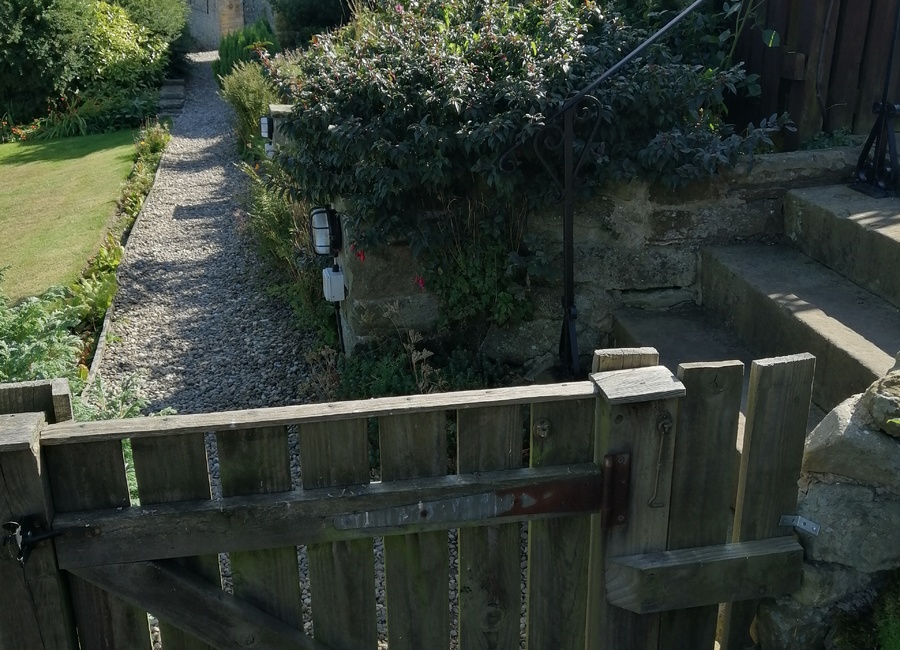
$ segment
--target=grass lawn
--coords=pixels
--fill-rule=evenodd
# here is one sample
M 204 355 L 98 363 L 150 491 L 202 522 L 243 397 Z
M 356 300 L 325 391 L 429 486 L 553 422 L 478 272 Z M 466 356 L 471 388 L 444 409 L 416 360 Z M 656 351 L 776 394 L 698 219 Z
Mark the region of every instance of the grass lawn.
M 0 144 L 0 268 L 6 267 L 2 291 L 13 303 L 26 296 L 40 294 L 51 286 L 69 284 L 77 278 L 89 259 L 99 249 L 106 228 L 113 218 L 122 186 L 129 173 L 134 155 L 133 131 L 127 130 L 114 133 L 45 141 L 31 141 Z

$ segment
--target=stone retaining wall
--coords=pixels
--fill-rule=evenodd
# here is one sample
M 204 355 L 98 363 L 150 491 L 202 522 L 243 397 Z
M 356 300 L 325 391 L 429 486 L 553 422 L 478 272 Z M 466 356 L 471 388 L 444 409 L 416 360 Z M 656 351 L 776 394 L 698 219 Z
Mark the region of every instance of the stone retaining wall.
M 854 148 L 763 155 L 711 180 L 695 183 L 682 190 L 670 191 L 636 182 L 611 187 L 603 195 L 577 205 L 575 216 L 575 265 L 579 347 L 584 354 L 608 344 L 612 327 L 611 311 L 622 306 L 666 307 L 695 298 L 699 288 L 699 251 L 702 246 L 776 237 L 783 233 L 782 202 L 787 189 L 849 181 L 859 152 Z M 395 334 L 398 327 L 429 331 L 439 316 L 438 300 L 414 282 L 419 272 L 406 246 L 391 246 L 375 252 L 366 251 L 364 262 L 346 249 L 339 258 L 347 278 L 348 298 L 342 305 L 342 318 L 348 351 L 369 338 Z M 533 320 L 512 327 L 496 328 L 489 333 L 483 348 L 501 361 L 545 367 L 554 361 L 561 327 L 561 278 L 556 285 L 534 287 L 529 295 L 536 308 Z M 542 242 L 558 268 L 562 269 L 562 209 L 531 215 L 526 230 Z

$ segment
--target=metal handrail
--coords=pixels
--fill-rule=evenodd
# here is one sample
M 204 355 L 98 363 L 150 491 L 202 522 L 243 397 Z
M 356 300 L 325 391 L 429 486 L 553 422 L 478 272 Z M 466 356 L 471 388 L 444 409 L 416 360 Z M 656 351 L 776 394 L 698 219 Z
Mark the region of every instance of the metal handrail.
M 601 120 L 600 110 L 579 158 L 575 161 L 574 144 L 574 129 L 577 109 L 585 99 L 593 101 L 595 109 L 600 109 L 599 101 L 590 94 L 611 77 L 626 67 L 700 6 L 705 0 L 696 0 L 622 59 L 566 101 L 558 111 L 545 121 L 542 127 L 534 136 L 533 143 L 538 158 L 562 191 L 564 207 L 563 219 L 564 277 L 564 289 L 563 304 L 564 316 L 559 347 L 560 369 L 564 377 L 571 378 L 581 374 L 575 322 L 577 317 L 574 294 L 574 236 L 573 227 L 575 188 L 575 177 L 591 148 Z M 542 145 L 547 150 L 563 149 L 564 173 L 562 183 L 541 150 Z M 518 142 L 505 151 L 498 160 L 498 167 L 506 168 L 511 155 L 522 143 Z M 561 128 L 553 123 L 561 119 L 564 123 Z

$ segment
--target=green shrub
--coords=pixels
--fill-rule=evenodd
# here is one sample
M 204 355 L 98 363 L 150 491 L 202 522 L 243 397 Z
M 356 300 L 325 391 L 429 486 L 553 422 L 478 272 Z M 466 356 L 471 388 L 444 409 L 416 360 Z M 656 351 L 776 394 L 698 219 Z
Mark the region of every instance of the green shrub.
M 173 43 L 183 33 L 190 10 L 185 0 L 115 0 L 115 3 L 123 7 L 131 21 L 146 28 L 153 34 L 162 38 L 168 43 Z
M 46 113 L 48 99 L 66 94 L 88 66 L 82 44 L 89 38 L 92 16 L 92 0 L 3 0 L 0 6 L 0 113 L 7 113 L 11 123 L 19 124 Z
M 221 39 L 219 49 L 219 59 L 212 64 L 213 73 L 218 81 L 227 76 L 238 61 L 252 61 L 256 55 L 254 49 L 254 45 L 263 45 L 268 51 L 275 53 L 280 51 L 280 46 L 277 39 L 267 21 L 261 19 L 251 25 L 245 27 L 241 30 L 228 34 Z
M 240 151 L 246 156 L 259 158 L 264 157 L 263 142 L 259 134 L 259 117 L 269 113 L 269 104 L 277 103 L 280 97 L 276 86 L 266 75 L 263 67 L 258 63 L 250 61 L 237 61 L 227 76 L 219 79 L 222 96 L 234 109 L 236 131 L 238 135 Z
M 290 39 L 282 44 L 286 47 L 302 47 L 308 44 L 314 35 L 327 31 L 348 21 L 351 15 L 351 3 L 347 0 L 272 0 L 271 4 L 276 13 L 276 28 L 279 34 L 287 34 Z

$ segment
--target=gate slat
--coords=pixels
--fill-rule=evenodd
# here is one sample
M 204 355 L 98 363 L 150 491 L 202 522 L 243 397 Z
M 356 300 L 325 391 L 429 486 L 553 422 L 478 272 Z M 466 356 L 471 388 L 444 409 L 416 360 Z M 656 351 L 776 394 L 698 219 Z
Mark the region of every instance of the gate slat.
M 606 454 L 624 452 L 631 454 L 631 476 L 627 525 L 620 527 L 612 526 L 600 536 L 600 553 L 605 559 L 636 554 L 665 550 L 668 534 L 668 521 L 671 504 L 672 459 L 678 424 L 674 422 L 670 432 L 662 436 L 658 423 L 664 414 L 676 415 L 676 399 L 657 399 L 643 402 L 610 404 L 604 397 L 597 401 L 597 450 L 594 458 L 601 460 Z M 595 570 L 591 579 L 604 581 L 604 597 L 590 614 L 597 617 L 601 647 L 622 650 L 656 650 L 659 642 L 660 614 L 638 615 L 611 605 L 606 600 L 605 574 Z M 596 375 L 593 380 L 610 384 L 608 390 L 620 379 Z M 652 499 L 661 506 L 649 507 Z
M 527 647 L 533 650 L 548 648 L 582 648 L 585 643 L 588 590 L 588 573 L 591 519 L 591 515 L 529 522 L 527 604 Z M 532 405 L 531 466 L 535 467 L 593 461 L 593 431 L 595 400 L 578 400 L 551 404 Z M 549 426 L 546 436 L 542 437 L 545 430 L 540 424 L 543 419 Z
M 797 483 L 800 473 L 816 359 L 807 353 L 752 362 L 751 366 L 749 403 L 743 443 L 733 538 L 735 542 L 768 539 L 791 532 L 778 525 L 781 516 L 795 514 L 797 499 Z M 758 600 L 726 604 L 721 650 L 734 650 L 742 648 L 750 641 L 749 628 L 755 615 Z
M 860 70 L 866 38 L 871 5 L 871 0 L 855 0 L 843 3 L 835 49 L 831 81 L 828 91 L 828 104 L 829 108 L 824 129 L 827 133 L 839 129 L 852 129 L 856 107 L 857 96 L 859 91 Z
M 130 503 L 121 441 L 85 443 L 45 450 L 54 506 L 58 513 L 92 509 L 128 507 Z M 150 648 L 150 635 L 147 614 L 79 578 L 72 576 L 70 582 L 75 618 L 82 650 L 114 650 L 122 648 Z
M 679 404 L 677 422 L 678 435 L 675 441 L 674 467 L 667 550 L 725 544 L 731 516 L 730 507 L 732 486 L 736 470 L 735 445 L 740 409 L 743 379 L 743 364 L 738 361 L 680 364 L 677 374 L 688 392 Z M 711 650 L 714 646 L 718 612 L 718 605 L 662 613 L 659 650 Z
M 521 596 L 520 547 L 520 527 L 517 523 L 462 529 L 458 532 L 459 584 L 459 646 L 461 650 L 480 650 L 507 649 L 517 647 L 520 635 Z M 457 465 L 459 474 L 521 467 L 523 422 L 521 408 L 516 406 L 461 410 L 457 412 Z
M 871 4 L 868 28 L 866 33 L 862 64 L 860 70 L 854 133 L 861 134 L 868 133 L 874 124 L 876 118 L 872 111 L 873 102 L 881 100 L 895 21 L 898 0 L 882 0 Z M 898 75 L 895 58 L 894 78 L 888 100 L 895 101 Z M 900 58 L 900 52 L 896 55 Z
M 268 427 L 256 429 L 222 432 L 216 433 L 223 497 L 291 491 L 290 461 L 286 427 Z M 265 612 L 302 631 L 302 601 L 296 547 L 283 547 L 256 551 L 236 552 L 230 554 L 234 594 Z
M 312 611 L 315 638 L 338 650 L 361 650 L 377 648 L 377 631 L 373 547 L 371 539 L 312 545 L 308 547 Z M 303 425 L 299 429 L 301 476 L 304 489 L 369 483 L 367 424 L 365 418 L 340 422 Z
M 448 648 L 450 639 L 448 574 L 449 568 L 449 549 L 447 532 L 443 531 L 384 538 L 384 546 L 388 635 L 388 644 L 391 650 L 412 650 Z M 445 475 L 447 469 L 446 414 L 442 411 L 410 415 L 387 416 L 379 419 L 382 480 L 387 481 Z
M 141 506 L 162 503 L 189 500 L 209 500 L 210 490 L 204 434 L 191 434 L 186 436 L 171 436 L 148 439 L 135 439 L 131 444 Z M 160 635 L 166 650 L 206 650 L 209 646 L 164 620 L 160 620 Z M 216 554 L 182 559 L 181 565 L 216 586 L 220 586 L 219 563 Z

